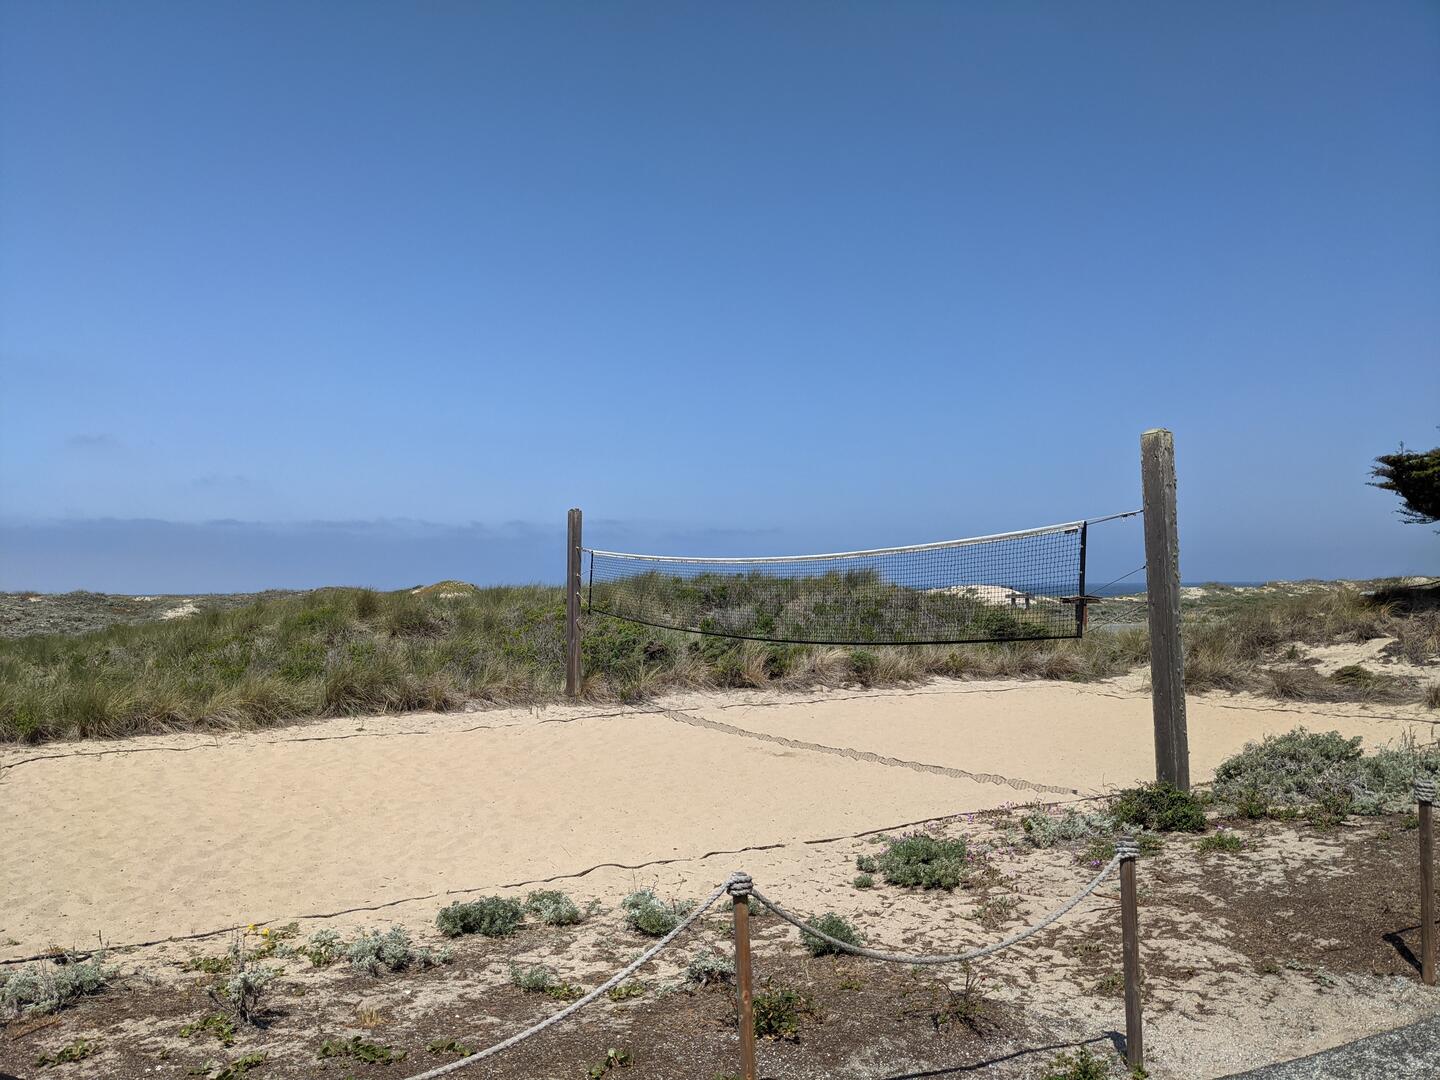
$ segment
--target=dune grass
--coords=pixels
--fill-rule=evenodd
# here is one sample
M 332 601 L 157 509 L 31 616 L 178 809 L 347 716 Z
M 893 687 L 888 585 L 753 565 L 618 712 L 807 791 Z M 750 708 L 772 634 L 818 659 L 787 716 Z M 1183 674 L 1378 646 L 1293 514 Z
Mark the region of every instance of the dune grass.
M 23 742 L 175 731 L 257 728 L 305 718 L 556 700 L 563 694 L 564 604 L 559 588 L 531 586 L 381 592 L 343 587 L 261 598 L 243 606 L 208 608 L 190 617 L 110 627 L 80 635 L 45 635 L 0 639 L 0 740 Z M 1148 662 L 1144 630 L 1094 631 L 1082 640 L 1032 641 L 972 646 L 846 647 L 769 644 L 660 630 L 594 615 L 583 626 L 585 694 L 594 701 L 633 700 L 677 688 L 899 685 L 932 676 L 1033 678 L 1087 681 L 1122 674 Z M 1406 658 L 1424 659 L 1440 652 L 1440 611 L 1402 611 L 1346 587 L 1299 594 L 1236 594 L 1187 617 L 1187 681 L 1193 689 L 1248 689 L 1277 696 L 1420 700 L 1424 692 L 1381 675 L 1338 681 L 1282 661 L 1286 642 L 1360 641 L 1388 634 Z

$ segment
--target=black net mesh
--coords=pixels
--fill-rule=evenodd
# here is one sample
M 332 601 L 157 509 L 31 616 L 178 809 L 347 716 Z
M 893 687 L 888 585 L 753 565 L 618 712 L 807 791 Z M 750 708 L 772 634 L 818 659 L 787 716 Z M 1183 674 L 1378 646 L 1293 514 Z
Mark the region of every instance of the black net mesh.
M 589 551 L 588 611 L 639 623 L 729 637 L 814 644 L 942 644 L 1080 637 L 1082 626 L 1076 599 L 1084 592 L 1085 525 L 1074 523 L 1000 536 L 867 552 L 760 559 L 692 559 Z

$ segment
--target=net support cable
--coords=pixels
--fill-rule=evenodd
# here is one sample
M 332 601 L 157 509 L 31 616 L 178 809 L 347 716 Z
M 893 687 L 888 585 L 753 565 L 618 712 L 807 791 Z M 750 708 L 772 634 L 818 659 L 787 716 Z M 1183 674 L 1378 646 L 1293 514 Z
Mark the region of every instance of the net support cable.
M 1086 604 L 1085 567 L 1088 525 L 1141 514 L 1141 510 L 998 534 L 907 546 L 807 555 L 720 558 L 653 555 L 590 549 L 586 612 L 640 624 L 725 637 L 798 644 L 869 645 L 951 644 L 1077 638 L 1084 633 Z

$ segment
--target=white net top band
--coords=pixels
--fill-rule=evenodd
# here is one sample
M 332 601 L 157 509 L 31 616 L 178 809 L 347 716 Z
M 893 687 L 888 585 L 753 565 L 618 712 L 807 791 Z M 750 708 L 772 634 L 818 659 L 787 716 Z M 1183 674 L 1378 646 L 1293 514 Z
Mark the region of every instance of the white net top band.
M 1020 538 L 1078 531 L 1082 526 L 1138 515 L 1143 511 L 1137 510 L 1101 517 L 989 535 L 903 546 L 833 553 L 783 556 L 731 557 L 691 557 L 642 554 L 592 549 L 583 549 L 593 555 L 606 556 L 663 563 L 735 564 L 780 563 L 833 560 L 846 558 L 898 554 L 955 548 Z

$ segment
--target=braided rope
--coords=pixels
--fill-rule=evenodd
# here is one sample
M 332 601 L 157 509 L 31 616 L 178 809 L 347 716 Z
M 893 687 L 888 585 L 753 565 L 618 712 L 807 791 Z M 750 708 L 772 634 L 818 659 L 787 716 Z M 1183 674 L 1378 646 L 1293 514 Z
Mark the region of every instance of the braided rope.
M 1414 782 L 1414 796 L 1417 802 L 1435 802 L 1436 792 L 1436 781 L 1432 779 L 1417 777 Z
M 688 725 L 796 749 L 960 779 L 1005 786 L 1018 791 L 1025 790 L 1046 794 L 1079 795 L 1078 789 L 1042 784 L 989 773 L 978 773 L 956 768 L 906 760 L 848 748 L 837 747 L 754 731 L 718 721 L 691 715 L 674 709 L 654 709 L 648 711 Z
M 1112 872 L 1119 864 L 1123 856 L 1118 852 L 1102 869 L 1099 874 L 1075 895 L 1033 925 L 997 942 L 958 954 L 940 955 L 909 955 L 884 952 L 847 943 L 816 929 L 769 899 L 761 892 L 752 888 L 752 895 L 774 913 L 806 934 L 816 937 L 844 952 L 880 961 L 916 965 L 934 965 L 966 962 L 996 953 L 1020 943 L 1045 929 L 1068 913 L 1093 892 Z
M 559 1022 L 592 1002 L 630 976 L 670 944 L 672 940 L 687 929 L 725 894 L 738 875 L 714 889 L 705 901 L 692 911 L 669 932 L 632 962 L 594 990 L 564 1008 L 532 1026 L 496 1044 L 463 1058 L 410 1077 L 406 1080 L 433 1080 L 459 1070 L 509 1048 Z

